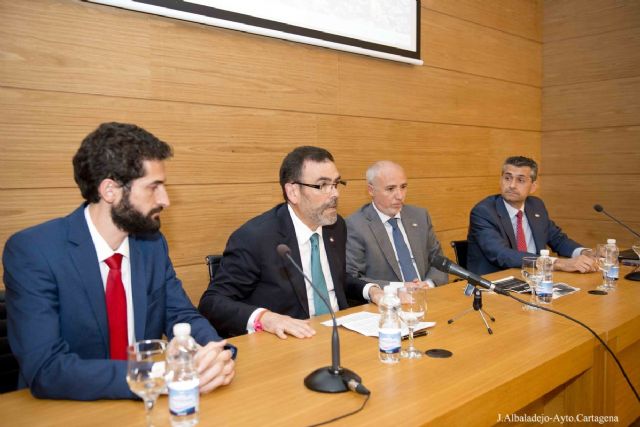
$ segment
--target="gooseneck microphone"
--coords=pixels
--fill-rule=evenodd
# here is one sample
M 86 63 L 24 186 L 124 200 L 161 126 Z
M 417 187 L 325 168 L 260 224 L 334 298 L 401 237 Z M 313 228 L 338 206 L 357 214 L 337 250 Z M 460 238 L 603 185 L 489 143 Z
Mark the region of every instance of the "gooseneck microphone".
M 327 307 L 333 321 L 332 344 L 332 365 L 327 367 L 319 368 L 307 376 L 304 381 L 305 386 L 311 390 L 319 392 L 330 393 L 337 393 L 351 390 L 364 395 L 368 395 L 371 393 L 361 384 L 361 379 L 357 374 L 350 370 L 340 366 L 340 347 L 338 329 L 335 314 L 330 304 L 323 295 L 316 287 L 303 270 L 291 256 L 291 250 L 286 244 L 279 244 L 276 249 L 278 254 L 283 258 L 291 263 L 303 276 Z
M 603 213 L 610 218 L 619 224 L 624 227 L 636 236 L 640 238 L 640 234 L 636 232 L 628 226 L 608 213 L 603 207 L 603 206 L 599 204 L 595 204 L 593 207 L 595 211 L 600 212 L 598 213 Z
M 452 274 L 465 280 L 472 284 L 489 290 L 499 294 L 509 294 L 501 289 L 496 287 L 493 283 L 473 273 L 454 263 L 446 257 L 440 256 L 436 256 L 433 260 L 432 266 L 437 269 L 443 272 Z

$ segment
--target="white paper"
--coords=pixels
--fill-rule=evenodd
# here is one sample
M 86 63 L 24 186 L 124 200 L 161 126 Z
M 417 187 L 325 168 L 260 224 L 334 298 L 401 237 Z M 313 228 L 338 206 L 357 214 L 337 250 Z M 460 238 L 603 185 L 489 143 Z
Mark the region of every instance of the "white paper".
M 378 335 L 378 330 L 380 314 L 362 311 L 364 312 L 355 313 L 336 318 L 337 324 L 366 336 L 377 337 Z M 435 326 L 436 322 L 421 322 L 414 328 L 414 332 L 417 331 Z M 409 331 L 405 324 L 401 324 L 401 335 L 408 335 Z M 321 323 L 329 327 L 333 326 L 333 322 L 331 319 Z

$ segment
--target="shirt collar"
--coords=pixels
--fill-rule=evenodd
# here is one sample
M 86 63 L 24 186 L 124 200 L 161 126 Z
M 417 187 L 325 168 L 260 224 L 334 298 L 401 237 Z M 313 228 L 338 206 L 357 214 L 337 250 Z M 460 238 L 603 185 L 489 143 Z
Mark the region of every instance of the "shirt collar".
M 520 210 L 515 208 L 508 203 L 504 200 L 503 201 L 503 202 L 511 219 L 515 218 L 517 214 Z M 524 215 L 524 209 L 522 209 L 523 213 Z
M 114 251 L 100 234 L 92 221 L 89 211 L 89 205 L 86 206 L 84 211 L 85 219 L 87 223 L 89 230 L 98 258 L 99 262 L 102 262 L 110 257 L 115 253 L 121 253 L 124 257 L 129 258 L 129 243 L 128 236 L 124 239 L 120 246 Z
M 372 200 L 372 205 L 374 209 L 380 218 L 383 224 L 387 223 L 389 219 L 393 217 L 391 217 L 382 212 L 378 209 L 373 201 Z M 399 211 L 393 218 L 397 218 L 399 221 L 401 218 L 401 211 Z
M 321 239 L 322 236 L 322 226 L 318 227 L 316 230 L 312 230 L 305 224 L 302 221 L 296 214 L 291 205 L 287 204 L 288 210 L 292 220 L 298 243 L 299 247 L 300 246 L 306 243 L 310 240 L 312 234 L 318 233 Z

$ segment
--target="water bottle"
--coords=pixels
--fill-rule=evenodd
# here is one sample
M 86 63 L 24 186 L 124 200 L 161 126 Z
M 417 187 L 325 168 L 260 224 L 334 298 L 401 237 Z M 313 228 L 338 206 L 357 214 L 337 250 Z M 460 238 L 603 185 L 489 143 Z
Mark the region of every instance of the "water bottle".
M 540 256 L 538 260 L 538 267 L 542 273 L 542 277 L 539 283 L 536 294 L 539 303 L 544 303 L 546 304 L 551 303 L 553 294 L 553 262 L 549 255 L 549 250 L 544 249 L 540 251 Z
M 618 258 L 619 254 L 619 250 L 616 244 L 616 239 L 608 239 L 606 247 L 606 260 L 605 264 L 609 267 L 606 271 L 606 281 L 609 286 L 613 286 L 615 285 L 614 281 L 618 280 L 619 274 L 619 262 Z
M 178 323 L 173 326 L 174 337 L 169 344 L 167 350 L 167 369 L 166 380 L 169 397 L 170 420 L 173 427 L 181 427 L 192 426 L 198 423 L 199 397 L 199 380 L 194 358 L 197 348 L 196 341 L 190 336 L 191 325 L 187 323 Z
M 400 306 L 400 301 L 397 295 L 397 289 L 391 286 L 384 287 L 384 295 L 379 304 L 380 318 L 378 333 L 379 339 L 379 358 L 384 363 L 393 364 L 398 363 L 400 359 L 401 339 L 401 326 L 399 314 Z

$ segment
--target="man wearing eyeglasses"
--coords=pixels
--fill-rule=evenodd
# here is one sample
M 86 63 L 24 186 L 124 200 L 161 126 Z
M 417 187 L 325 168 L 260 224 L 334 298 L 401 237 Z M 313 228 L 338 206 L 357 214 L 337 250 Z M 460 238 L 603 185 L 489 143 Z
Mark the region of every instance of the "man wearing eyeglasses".
M 290 248 L 292 257 L 302 268 L 329 301 L 334 311 L 348 307 L 347 298 L 364 302 L 370 300 L 377 302 L 382 294 L 380 287 L 346 275 L 345 258 L 346 230 L 344 221 L 337 213 L 340 186 L 347 185 L 341 178 L 331 155 L 327 150 L 317 147 L 303 146 L 295 149 L 285 157 L 280 169 L 280 182 L 285 202 L 247 222 L 230 236 L 214 278 L 201 298 L 199 309 L 224 337 L 263 331 L 275 334 L 284 340 L 289 334 L 298 338 L 310 338 L 316 333 L 307 320 L 313 316 L 328 313 L 327 307 L 291 263 L 279 255 L 276 249 L 278 245 L 285 244 Z
M 431 267 L 434 257 L 443 255 L 441 247 L 434 230 L 429 213 L 423 208 L 404 204 L 407 192 L 408 182 L 403 167 L 393 162 L 384 160 L 375 163 L 366 172 L 367 188 L 372 201 L 346 219 L 348 231 L 347 252 L 347 269 L 349 274 L 367 281 L 373 281 L 382 285 L 400 287 L 407 282 L 416 282 L 429 287 L 448 283 L 448 275 Z
M 586 250 L 580 244 L 570 239 L 550 218 L 542 200 L 531 195 L 537 188 L 538 164 L 528 157 L 517 156 L 507 158 L 504 163 L 500 182 L 501 194 L 487 197 L 476 205 L 471 211 L 468 238 L 467 268 L 478 274 L 486 274 L 508 268 L 520 268 L 524 256 L 534 256 L 548 246 L 554 251 L 565 258 L 557 258 L 554 263 L 554 268 L 558 270 L 583 273 L 596 271 L 597 267 L 593 258 L 582 253 Z

